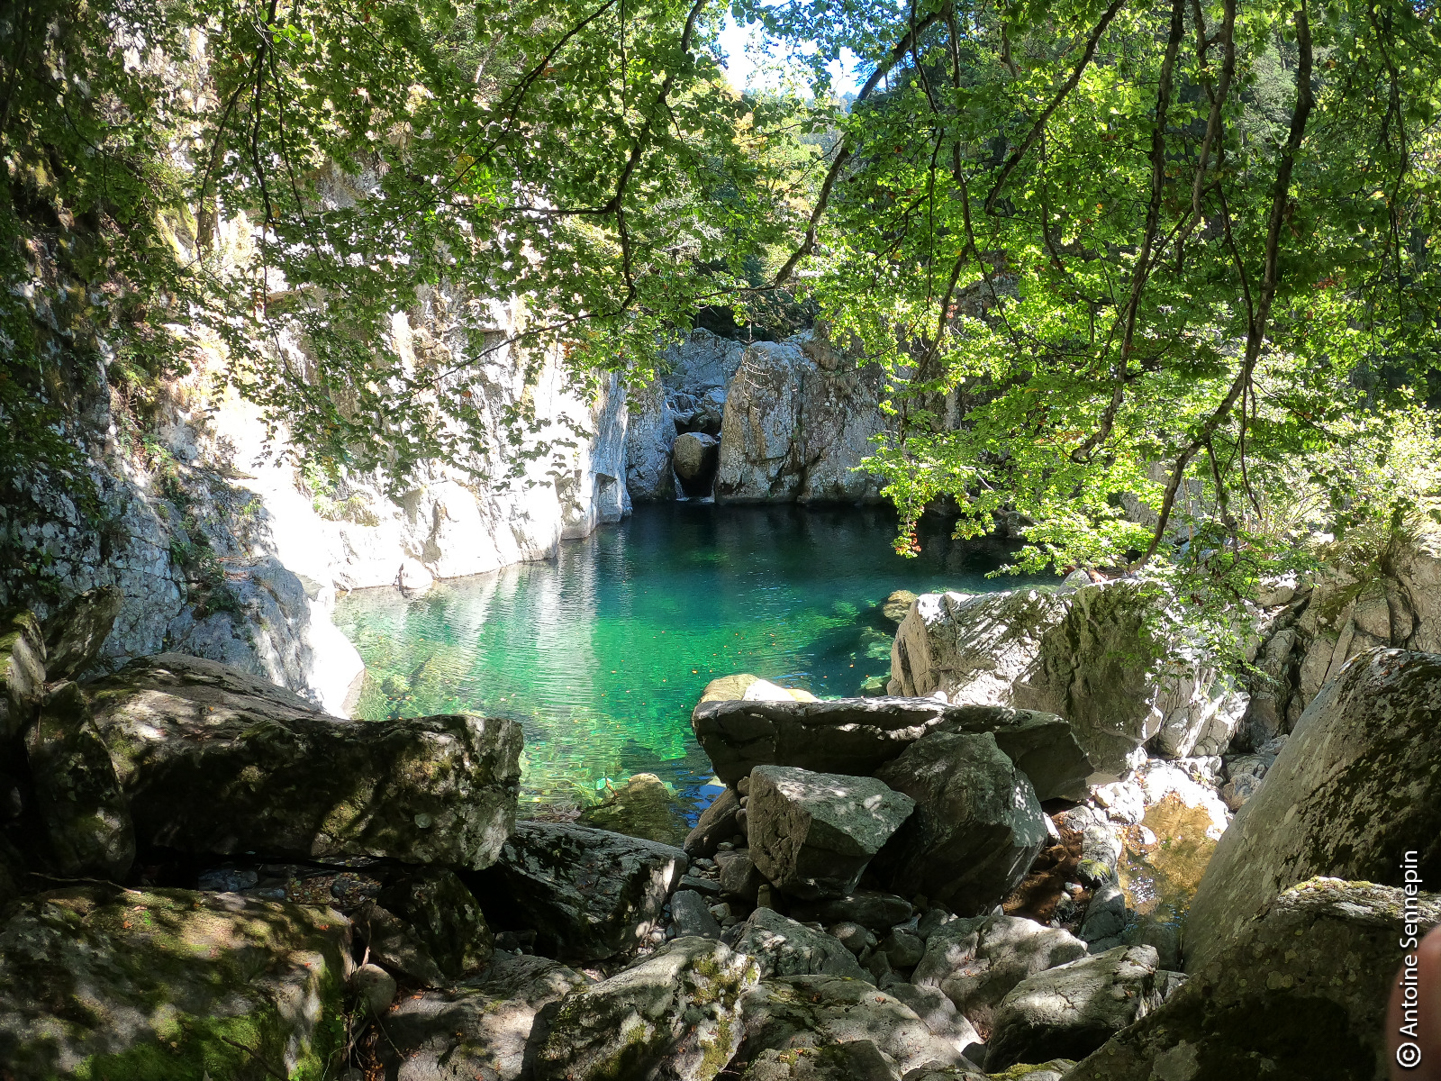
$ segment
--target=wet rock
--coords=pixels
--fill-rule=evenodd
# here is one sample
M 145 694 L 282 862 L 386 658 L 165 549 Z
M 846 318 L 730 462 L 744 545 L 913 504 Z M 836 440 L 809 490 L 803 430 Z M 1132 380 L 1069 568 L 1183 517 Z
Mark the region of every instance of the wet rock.
M 800 919 L 825 923 L 851 921 L 878 932 L 884 932 L 893 926 L 909 920 L 914 910 L 910 902 L 894 894 L 873 890 L 857 890 L 844 896 L 792 904 L 791 912 Z
M 671 899 L 672 915 L 678 937 L 695 937 L 717 939 L 721 938 L 721 927 L 712 914 L 704 898 L 697 891 L 684 889 L 676 892 Z
M 1020 882 L 1047 840 L 1044 818 L 1030 782 L 999 749 L 994 735 L 942 732 L 929 734 L 876 773 L 879 780 L 914 799 L 917 809 L 878 858 L 875 870 L 892 889 L 902 894 L 925 894 L 964 915 L 990 909 Z
M 18 1081 L 58 1078 L 145 1077 L 224 1077 L 259 1081 L 267 1075 L 259 1063 L 284 1076 L 322 1076 L 336 1044 L 331 1022 L 345 1011 L 351 965 L 348 920 L 331 909 L 180 890 L 136 891 L 107 886 L 82 886 L 40 894 L 20 901 L 0 931 L 0 1059 Z
M 44 639 L 40 623 L 30 611 L 22 611 L 9 614 L 0 625 L 0 680 L 4 685 L 4 693 L 0 697 L 0 747 L 18 738 L 35 717 L 43 700 L 46 677 Z
M 1441 883 L 1441 730 L 1435 722 L 1441 707 L 1441 655 L 1385 649 L 1358 656 L 1313 701 L 1286 742 L 1256 795 L 1243 806 L 1221 839 L 1201 881 L 1187 917 L 1186 968 L 1193 973 L 1214 959 L 1260 910 L 1280 892 L 1315 873 L 1392 885 L 1404 884 L 1399 854 L 1415 849 L 1422 881 Z
M 75 683 L 64 683 L 49 693 L 25 744 L 36 801 L 47 830 L 48 852 L 58 872 L 64 877 L 95 877 L 122 880 L 130 868 L 136 849 L 135 832 L 126 800 L 107 749 L 95 727 L 85 695 Z
M 1147 946 L 1121 947 L 1037 973 L 1018 984 L 1002 1001 L 996 1011 L 986 1059 L 988 1069 L 994 1072 L 1022 1062 L 1037 1062 L 1056 1057 L 1083 1058 L 1159 1004 L 1155 994 L 1156 952 Z
M 479 877 L 489 916 L 537 931 L 539 951 L 564 961 L 587 962 L 630 953 L 644 943 L 656 928 L 664 903 L 688 866 L 683 851 L 654 842 L 575 825 L 522 821 L 504 847 L 496 865 Z
M 601 983 L 572 992 L 562 1000 L 535 1063 L 535 1081 L 587 1081 L 616 1078 L 710 1081 L 730 1061 L 741 1039 L 740 1001 L 759 979 L 755 962 L 718 942 L 697 938 L 678 938 Z
M 1210 957 L 1166 1003 L 1114 1038 L 1077 1066 L 1067 1081 L 1143 1081 L 1176 1077 L 1194 1081 L 1230 1081 L 1235 1078 L 1266 1077 L 1298 1081 L 1320 1078 L 1370 1079 L 1387 1076 L 1384 1055 L 1386 1006 L 1402 955 L 1397 943 L 1415 933 L 1417 938 L 1441 919 L 1441 900 L 1431 893 L 1408 898 L 1402 889 L 1318 877 L 1283 892 Z
M 735 947 L 738 951 L 755 957 L 760 966 L 762 977 L 819 974 L 864 978 L 864 973 L 853 954 L 842 942 L 830 935 L 813 930 L 768 908 L 757 908 L 746 921 Z
M 739 796 L 735 789 L 728 787 L 701 814 L 696 825 L 685 838 L 683 846 L 688 856 L 707 858 L 715 855 L 720 842 L 734 839 L 741 834 L 735 818 L 740 809 Z
M 587 808 L 578 819 L 579 824 L 624 834 L 678 847 L 685 842 L 689 829 L 671 790 L 655 774 L 643 773 L 631 776 L 623 785 L 609 792 L 601 804 Z
M 103 586 L 79 594 L 66 603 L 45 623 L 47 680 L 54 681 L 75 678 L 86 673 L 95 663 L 121 609 L 124 599 L 122 592 L 114 586 Z
M 741 1008 L 746 1033 L 736 1061 L 750 1063 L 767 1050 L 784 1051 L 823 1047 L 858 1040 L 869 1040 L 893 1061 L 900 1074 L 929 1063 L 954 1065 L 966 1062 L 953 1038 L 935 1035 L 914 1012 L 895 997 L 864 982 L 840 977 L 816 975 L 767 979 L 743 998 Z
M 998 915 L 956 920 L 937 928 L 926 941 L 926 951 L 911 980 L 919 986 L 940 988 L 965 1017 L 989 1030 L 997 1004 L 1024 979 L 1043 971 L 1087 956 L 1086 944 L 1063 929 L 1049 928 L 1025 918 Z
M 855 1040 L 816 1048 L 802 1048 L 784 1051 L 766 1050 L 751 1063 L 741 1081 L 898 1081 L 899 1077 L 889 1058 L 871 1040 Z
M 514 721 L 458 715 L 375 722 L 346 721 L 324 715 L 299 696 L 214 662 L 171 653 L 134 661 L 119 672 L 87 686 L 99 735 L 108 746 L 141 843 L 187 851 L 225 854 L 253 850 L 294 857 L 367 855 L 483 869 L 495 859 L 514 819 L 522 729 Z
M 493 952 L 493 937 L 477 899 L 454 872 L 446 869 L 427 868 L 390 880 L 379 894 L 378 902 L 404 920 L 447 978 L 455 980 L 478 974 L 489 965 Z
M 876 779 L 819 773 L 782 766 L 761 766 L 752 771 L 748 811 L 750 848 L 758 870 L 785 893 L 804 898 L 845 895 L 854 889 L 867 863 L 911 813 L 914 802 Z
M 385 1018 L 385 1038 L 376 1043 L 385 1077 L 398 1081 L 456 1081 L 457 1077 L 485 1081 L 516 1081 L 525 1076 L 537 1049 L 547 1036 L 551 1017 L 563 996 L 587 984 L 585 977 L 554 961 L 542 957 L 501 954 L 483 979 L 451 991 L 435 991 L 403 998 Z

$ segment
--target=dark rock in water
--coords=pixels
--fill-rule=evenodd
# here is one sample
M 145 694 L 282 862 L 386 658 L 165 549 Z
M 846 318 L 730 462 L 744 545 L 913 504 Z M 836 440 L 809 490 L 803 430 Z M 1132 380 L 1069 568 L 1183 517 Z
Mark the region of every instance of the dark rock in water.
M 683 889 L 676 892 L 671 899 L 672 915 L 678 937 L 696 937 L 716 939 L 721 938 L 721 927 L 712 914 L 704 897 L 695 890 Z
M 893 894 L 872 890 L 858 890 L 844 896 L 807 902 L 797 902 L 791 907 L 792 914 L 801 920 L 829 923 L 850 921 L 880 933 L 909 919 L 914 910 L 909 901 Z
M 478 974 L 489 965 L 493 951 L 493 937 L 477 899 L 453 871 L 437 868 L 426 868 L 392 879 L 380 893 L 379 902 L 405 921 L 447 978 L 454 980 Z
M 1399 888 L 1318 878 L 1286 890 L 1247 923 L 1236 937 L 1219 948 L 1164 1005 L 1109 1041 L 1067 1075 L 1067 1081 L 1139 1081 L 1175 1077 L 1196 1081 L 1222 1081 L 1258 1077 L 1287 1081 L 1366 1081 L 1387 1077 L 1385 1011 L 1404 950 L 1397 943 L 1412 936 L 1407 921 L 1418 925 L 1416 938 L 1441 921 L 1441 898 L 1429 893 L 1410 898 Z
M 81 593 L 73 598 L 46 621 L 46 666 L 48 680 L 73 679 L 83 674 L 94 665 L 121 609 L 124 598 L 122 592 L 114 586 L 104 586 Z
M 760 966 L 762 977 L 816 974 L 826 974 L 864 979 L 866 975 L 849 949 L 833 936 L 811 929 L 768 908 L 757 908 L 747 920 L 734 948 L 756 958 Z
M 750 850 L 758 870 L 785 893 L 802 898 L 844 896 L 854 889 L 867 864 L 912 812 L 913 800 L 872 778 L 819 773 L 784 766 L 762 766 L 752 770 L 748 811 Z
M 325 908 L 179 890 L 136 891 L 107 886 L 85 886 L 44 893 L 21 901 L 0 931 L 0 1058 L 15 1081 L 75 1078 L 230 1078 L 259 1081 L 269 1076 L 333 1076 L 332 1057 L 345 1038 L 331 1021 L 345 1012 L 351 963 L 349 923 L 342 915 Z
M 539 952 L 577 964 L 632 953 L 656 927 L 665 903 L 689 864 L 681 849 L 614 833 L 575 825 L 521 821 L 505 845 L 495 866 L 477 877 L 477 893 L 490 918 L 504 927 L 507 923 L 536 930 Z
M 1022 1062 L 1035 1063 L 1058 1057 L 1078 1059 L 1094 1051 L 1114 1035 L 1160 1005 L 1156 987 L 1157 953 L 1149 946 L 1120 947 L 1040 972 L 1017 984 L 996 1010 L 986 1058 L 987 1069 L 993 1073 Z
M 580 824 L 679 847 L 685 843 L 689 830 L 674 795 L 655 774 L 643 773 L 632 776 L 620 787 L 609 792 L 603 803 L 586 809 L 577 820 Z
M 758 765 L 774 764 L 855 776 L 872 774 L 924 735 L 937 731 L 992 732 L 1001 748 L 1029 775 L 1040 799 L 1080 794 L 1093 770 L 1070 725 L 1054 714 L 984 705 L 949 705 L 926 698 L 862 697 L 819 702 L 703 700 L 692 713 L 692 728 L 721 780 L 732 786 Z
M 281 856 L 369 855 L 479 869 L 492 863 L 514 822 L 521 726 L 509 720 L 458 715 L 375 722 L 342 720 L 324 715 L 299 696 L 214 662 L 166 653 L 132 662 L 119 672 L 87 686 L 100 735 L 110 750 L 141 844 L 220 854 L 259 851 Z
M 741 1001 L 746 1036 L 737 1055 L 737 1064 L 758 1060 L 765 1051 L 790 1052 L 861 1040 L 869 1040 L 891 1058 L 901 1074 L 926 1064 L 969 1065 L 952 1037 L 935 1035 L 914 1012 L 895 997 L 863 981 L 825 974 L 767 979 Z
M 1192 902 L 1186 923 L 1186 969 L 1195 972 L 1218 956 L 1255 915 L 1282 890 L 1316 874 L 1394 885 L 1403 885 L 1402 854 L 1414 849 L 1422 882 L 1441 883 L 1441 695 L 1441 654 L 1382 649 L 1355 656 L 1309 705 L 1254 796 L 1244 804 L 1219 841 Z
M 962 1015 L 989 1031 L 996 1007 L 1019 982 L 1037 973 L 1087 956 L 1086 944 L 1063 929 L 1046 927 L 1026 918 L 996 915 L 951 921 L 935 929 L 926 941 L 926 951 L 911 980 L 921 987 L 936 987 L 948 996 Z
M 1020 882 L 1047 840 L 1044 816 L 1029 781 L 998 748 L 994 735 L 941 732 L 926 736 L 876 773 L 878 778 L 916 801 L 916 811 L 888 844 L 875 863 L 876 874 L 897 893 L 928 895 L 963 915 L 976 914 L 994 906 Z
M 44 638 L 39 622 L 30 611 L 12 613 L 0 623 L 0 679 L 4 693 L 0 697 L 0 747 L 19 737 L 37 714 L 42 700 L 47 676 Z
M 598 1081 L 616 1079 L 666 1078 L 681 1081 L 711 1081 L 730 1061 L 741 1038 L 740 1000 L 759 979 L 755 962 L 718 942 L 699 938 L 678 938 L 601 983 L 573 992 L 563 999 L 535 1061 L 535 1081 Z
M 563 996 L 587 983 L 585 977 L 554 961 L 542 957 L 501 955 L 483 979 L 451 991 L 434 991 L 404 998 L 384 1017 L 385 1037 L 375 1044 L 385 1077 L 398 1081 L 455 1081 L 460 1078 L 488 1081 L 518 1081 L 528 1073 L 537 1049 L 549 1032 L 550 1019 Z
M 38 720 L 26 739 L 26 751 L 37 804 L 48 833 L 48 853 L 61 876 L 123 879 L 135 856 L 135 833 L 127 803 L 106 745 L 94 726 L 86 697 L 75 683 L 63 683 L 48 694 Z
M 720 843 L 740 836 L 740 828 L 737 822 L 737 815 L 740 809 L 739 795 L 733 787 L 727 787 L 701 814 L 696 825 L 685 838 L 683 848 L 691 858 L 708 858 L 714 856 Z
M 741 1081 L 899 1081 L 899 1075 L 872 1040 L 853 1040 L 816 1048 L 802 1048 L 784 1051 L 766 1050 L 751 1063 Z

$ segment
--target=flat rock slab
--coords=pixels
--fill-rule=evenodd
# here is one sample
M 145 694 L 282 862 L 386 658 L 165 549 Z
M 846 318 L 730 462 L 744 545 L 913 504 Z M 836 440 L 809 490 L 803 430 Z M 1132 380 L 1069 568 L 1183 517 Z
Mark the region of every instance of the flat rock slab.
M 763 977 L 817 974 L 828 974 L 863 979 L 868 979 L 852 952 L 841 942 L 831 935 L 811 929 L 768 908 L 757 908 L 746 921 L 734 948 L 757 959 Z
M 667 899 L 689 867 L 684 851 L 659 843 L 576 825 L 521 821 L 505 845 L 496 864 L 481 876 L 478 892 L 489 917 L 536 930 L 538 950 L 567 962 L 582 963 L 634 952 L 656 927 Z
M 1074 790 L 1092 775 L 1092 768 L 1069 725 L 1054 714 L 983 704 L 950 705 L 923 697 L 866 697 L 812 702 L 719 700 L 704 698 L 692 713 L 692 729 L 722 781 L 732 786 L 758 765 L 777 764 L 846 775 L 870 775 L 925 734 L 944 729 L 975 732 L 989 731 L 1036 770 L 1039 789 L 1058 796 Z
M 385 1037 L 376 1044 L 385 1076 L 396 1081 L 454 1081 L 458 1078 L 486 1081 L 516 1081 L 527 1073 L 538 1048 L 550 1030 L 547 1007 L 557 1003 L 568 993 L 586 985 L 586 978 L 557 962 L 541 957 L 508 954 L 497 961 L 483 979 L 453 991 L 438 991 L 404 997 L 383 1018 Z
M 1413 920 L 1420 935 L 1441 921 L 1441 897 L 1427 893 L 1408 899 L 1403 889 L 1317 877 L 1283 892 L 1158 1009 L 1104 1045 L 1067 1075 L 1068 1081 L 1139 1081 L 1175 1077 L 1196 1081 L 1230 1081 L 1237 1078 L 1265 1077 L 1288 1081 L 1328 1078 L 1363 1081 L 1389 1076 L 1385 1050 L 1385 1011 L 1402 955 L 1400 941 L 1411 936 L 1406 923 Z
M 751 772 L 748 812 L 748 831 L 751 855 L 759 872 L 784 892 L 802 899 L 844 895 L 854 889 L 867 864 L 915 808 L 913 800 L 873 778 L 820 773 L 784 766 L 759 766 Z
M 678 938 L 606 980 L 568 995 L 561 1003 L 535 1061 L 535 1081 L 607 1081 L 657 1079 L 672 1081 L 711 1081 L 730 1061 L 741 1039 L 740 1001 L 759 981 L 755 961 L 709 939 Z
M 481 869 L 494 861 L 514 822 L 522 732 L 511 720 L 458 715 L 375 722 L 345 720 L 324 715 L 299 696 L 218 663 L 172 654 L 142 659 L 87 687 L 97 729 L 109 750 L 141 844 L 220 854 L 253 851 L 293 857 L 368 855 Z
M 344 1043 L 332 1020 L 346 1009 L 346 982 L 351 971 L 349 922 L 333 909 L 179 890 L 134 891 L 108 886 L 83 886 L 33 896 L 18 903 L 0 933 L 0 1058 L 15 1081 L 113 1077 L 170 1078 L 211 1076 L 257 1081 L 273 1075 L 318 1077 L 333 1069 L 332 1056 Z

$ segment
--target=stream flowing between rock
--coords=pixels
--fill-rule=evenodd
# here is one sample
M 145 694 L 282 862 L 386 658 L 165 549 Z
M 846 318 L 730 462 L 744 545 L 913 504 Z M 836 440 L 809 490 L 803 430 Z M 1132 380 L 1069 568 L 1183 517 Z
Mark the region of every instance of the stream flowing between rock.
M 879 606 L 893 589 L 987 591 L 1016 587 L 1014 577 L 986 578 L 1006 557 L 998 546 L 952 541 L 943 523 L 922 524 L 920 557 L 908 560 L 894 554 L 895 517 L 885 510 L 718 506 L 693 503 L 640 505 L 628 520 L 562 546 L 556 560 L 510 566 L 488 574 L 439 582 L 427 594 L 406 598 L 394 589 L 357 590 L 340 600 L 335 621 L 357 646 L 368 668 L 356 716 L 367 719 L 464 712 L 513 717 L 524 725 L 523 802 L 584 805 L 609 780 L 652 771 L 672 786 L 684 805 L 694 806 L 713 773 L 691 734 L 689 715 L 707 682 L 718 676 L 745 671 L 825 697 L 857 694 L 887 677 L 894 625 L 883 618 Z

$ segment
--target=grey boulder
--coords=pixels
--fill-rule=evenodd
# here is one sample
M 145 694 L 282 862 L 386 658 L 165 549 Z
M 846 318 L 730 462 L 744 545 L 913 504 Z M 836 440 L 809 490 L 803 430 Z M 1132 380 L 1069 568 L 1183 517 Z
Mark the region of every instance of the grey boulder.
M 900 1081 L 891 1059 L 871 1040 L 854 1040 L 815 1048 L 804 1048 L 782 1051 L 768 1049 L 750 1064 L 741 1081 Z
M 751 772 L 748 826 L 751 853 L 758 870 L 784 893 L 803 898 L 842 896 L 854 889 L 867 864 L 913 811 L 914 801 L 876 779 L 819 773 L 783 766 L 760 766 Z
M 46 666 L 48 680 L 73 679 L 86 673 L 95 663 L 121 609 L 124 599 L 122 592 L 114 586 L 103 586 L 79 594 L 66 603 L 46 621 Z
M 839 940 L 828 934 L 811 929 L 768 908 L 757 908 L 745 922 L 734 948 L 755 958 L 760 967 L 762 977 L 821 974 L 866 979 L 865 974 L 851 951 Z
M 699 892 L 691 889 L 677 890 L 671 899 L 672 917 L 678 937 L 695 937 L 717 939 L 721 938 L 721 927 L 712 914 L 706 901 Z
M 916 811 L 886 846 L 874 868 L 883 881 L 899 894 L 926 894 L 965 916 L 993 907 L 1020 882 L 1047 840 L 1046 822 L 1030 782 L 1000 750 L 993 735 L 941 732 L 926 736 L 876 773 L 878 779 L 915 800 Z

